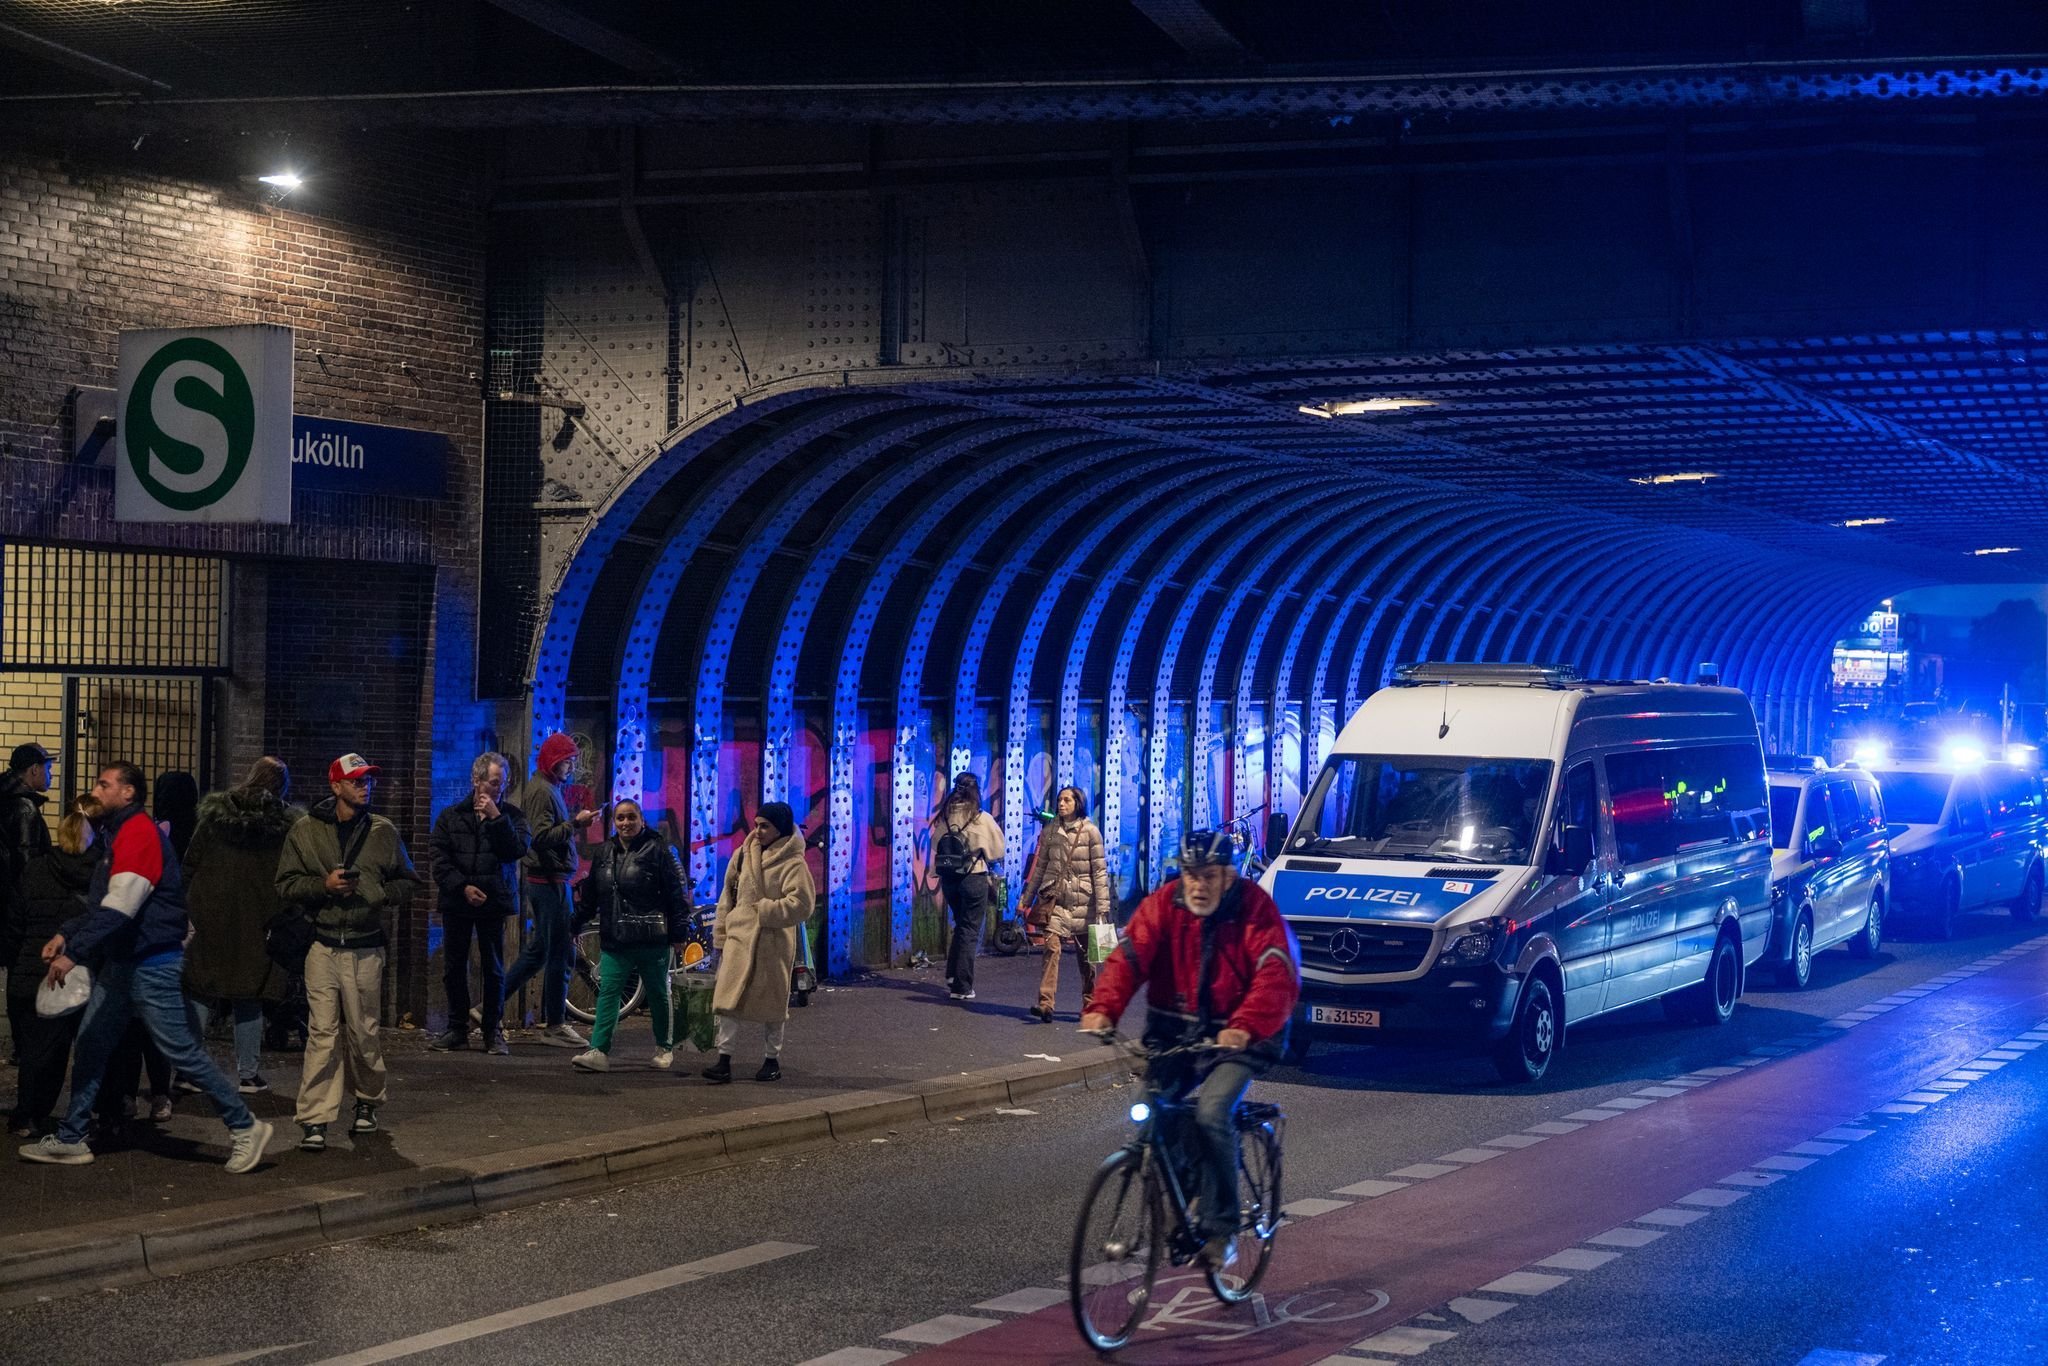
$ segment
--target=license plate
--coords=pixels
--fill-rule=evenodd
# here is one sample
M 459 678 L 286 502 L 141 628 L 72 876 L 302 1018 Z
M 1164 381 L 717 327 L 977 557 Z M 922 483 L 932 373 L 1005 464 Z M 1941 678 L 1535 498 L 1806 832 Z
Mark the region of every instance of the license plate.
M 1377 1028 L 1381 1025 L 1380 1012 L 1376 1010 L 1356 1009 L 1321 1006 L 1310 1006 L 1309 1019 L 1310 1024 Z

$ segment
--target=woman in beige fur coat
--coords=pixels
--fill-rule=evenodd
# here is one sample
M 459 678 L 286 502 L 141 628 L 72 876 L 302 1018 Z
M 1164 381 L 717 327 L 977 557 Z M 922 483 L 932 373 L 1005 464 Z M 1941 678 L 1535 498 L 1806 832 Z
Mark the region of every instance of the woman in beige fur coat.
M 713 945 L 720 955 L 714 987 L 718 1059 L 701 1074 L 715 1085 L 732 1081 L 731 1059 L 744 1021 L 761 1025 L 764 1035 L 764 1060 L 754 1079 L 761 1081 L 780 1080 L 779 1062 L 789 1010 L 788 1004 L 802 929 L 815 907 L 815 887 L 804 857 L 805 841 L 796 829 L 793 810 L 785 803 L 766 803 L 728 866 L 716 914 Z

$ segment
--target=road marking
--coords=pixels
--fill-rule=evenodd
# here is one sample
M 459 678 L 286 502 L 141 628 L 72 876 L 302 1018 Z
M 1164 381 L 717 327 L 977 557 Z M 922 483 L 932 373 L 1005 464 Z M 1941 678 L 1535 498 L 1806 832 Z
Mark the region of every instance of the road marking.
M 1887 1359 L 1884 1355 L 1866 1354 L 1829 1349 L 1816 1349 L 1801 1359 L 1797 1366 L 1878 1366 Z
M 1350 1207 L 1350 1202 L 1338 1200 L 1318 1198 L 1302 1198 L 1284 1205 L 1281 1212 L 1285 1215 L 1294 1218 L 1312 1218 L 1319 1215 Z
M 1800 1171 L 1814 1164 L 1814 1158 L 1780 1155 L 1775 1155 L 1756 1162 L 1755 1167 L 1761 1170 L 1792 1172 Z
M 1064 1302 L 1068 1299 L 1067 1291 L 1057 1288 L 1033 1287 L 1020 1290 L 975 1304 L 972 1308 L 988 1311 L 1023 1314 L 1036 1312 Z
M 1875 1113 L 1899 1115 L 1920 1113 L 1926 1109 L 1926 1105 L 1918 1104 L 1891 1103 L 1876 1107 Z
M 867 1347 L 846 1347 L 801 1363 L 800 1366 L 879 1366 L 902 1359 L 905 1353 Z
M 1702 1209 L 1686 1209 L 1663 1207 L 1649 1212 L 1636 1218 L 1634 1222 L 1675 1227 L 1682 1227 L 1705 1217 L 1709 1211 Z
M 1668 1079 L 1659 1085 L 1666 1087 L 1684 1089 L 1691 1089 L 1710 1084 L 1712 1079 L 1703 1077 L 1683 1076 Z
M 1505 1155 L 1504 1149 L 1480 1147 L 1478 1148 L 1463 1148 L 1439 1157 L 1435 1162 L 1455 1164 L 1474 1164 Z
M 1569 1282 L 1571 1277 L 1524 1271 L 1516 1271 L 1477 1288 L 1481 1292 L 1490 1292 L 1528 1296 L 1540 1295 Z
M 1925 1104 L 1937 1103 L 1948 1098 L 1948 1091 L 1915 1091 L 1906 1093 L 1899 1098 L 1901 1101 Z
M 1333 1193 L 1340 1196 L 1350 1196 L 1360 1198 L 1373 1198 L 1408 1188 L 1409 1183 L 1401 1181 L 1372 1179 L 1362 1181 L 1337 1189 Z
M 944 1344 L 1000 1324 L 1002 1320 L 965 1315 L 950 1314 L 937 1316 L 931 1319 L 880 1335 L 883 1339 L 914 1342 L 929 1345 Z
M 1356 1350 L 1385 1352 L 1395 1356 L 1415 1356 L 1442 1342 L 1449 1341 L 1457 1336 L 1455 1331 L 1400 1326 L 1354 1344 Z
M 1517 1302 L 1511 1301 L 1493 1300 L 1467 1296 L 1454 1298 L 1449 1303 L 1448 1308 L 1472 1324 L 1485 1323 L 1514 1308 Z
M 1666 1098 L 1683 1094 L 1686 1087 L 1674 1085 L 1656 1085 L 1639 1089 L 1631 1094 L 1635 1096 L 1656 1099 Z
M 1655 1103 L 1654 1100 L 1635 1095 L 1616 1098 L 1601 1103 L 1601 1108 L 1621 1110 L 1633 1110 L 1642 1108 Z
M 1529 1126 L 1527 1132 L 1549 1136 L 1555 1136 L 1575 1132 L 1586 1127 L 1584 1123 L 1572 1123 L 1561 1121 L 1546 1121 Z
M 1583 1109 L 1567 1115 L 1565 1119 L 1582 1122 L 1597 1122 L 1619 1117 L 1622 1112 L 1617 1110 L 1607 1109 Z
M 1596 1269 L 1621 1256 L 1620 1252 L 1577 1248 L 1569 1248 L 1532 1264 L 1533 1266 L 1560 1270 L 1583 1271 Z
M 1715 1078 L 1737 1074 L 1742 1069 L 1736 1066 L 1715 1066 L 1696 1069 L 1687 1075 Z
M 1457 1166 L 1438 1163 L 1418 1163 L 1390 1172 L 1390 1176 L 1398 1178 L 1421 1179 L 1429 1179 L 1458 1170 Z
M 1707 1187 L 1676 1198 L 1675 1204 L 1696 1205 L 1717 1208 L 1725 1207 L 1747 1197 L 1748 1191 Z
M 2023 1053 L 2001 1047 L 1987 1052 L 1981 1056 L 1988 1059 L 1996 1059 L 2009 1061 L 2018 1059 L 2024 1056 Z
M 1607 1246 L 1631 1248 L 1640 1248 L 1665 1236 L 1664 1231 L 1639 1228 L 1623 1225 L 1585 1239 L 1586 1243 L 1598 1246 Z
M 1741 1171 L 1719 1179 L 1718 1184 L 1757 1188 L 1767 1186 L 1783 1179 L 1783 1174 L 1757 1171 Z
M 1845 1144 L 1814 1141 L 1809 1141 L 1792 1146 L 1786 1151 L 1791 1154 L 1810 1157 L 1819 1157 L 1831 1155 L 1842 1150 Z
M 591 1308 L 599 1307 L 710 1277 L 728 1271 L 740 1270 L 812 1250 L 813 1246 L 771 1241 L 476 1319 L 321 1361 L 314 1366 L 368 1366 L 409 1356 Z
M 1842 1126 L 1827 1131 L 1817 1136 L 1820 1140 L 1841 1141 L 1859 1141 L 1874 1134 L 1876 1130 L 1847 1126 Z
M 231 1366 L 312 1344 L 313 1339 L 199 1358 L 193 1358 L 167 1364 L 167 1366 Z

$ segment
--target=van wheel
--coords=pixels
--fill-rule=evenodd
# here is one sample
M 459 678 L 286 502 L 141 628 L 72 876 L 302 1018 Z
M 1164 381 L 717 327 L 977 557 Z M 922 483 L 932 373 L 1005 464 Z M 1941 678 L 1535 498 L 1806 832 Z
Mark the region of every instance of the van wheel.
M 1876 957 L 1881 947 L 1883 939 L 1884 899 L 1880 894 L 1873 896 L 1863 929 L 1849 944 L 1851 955 L 1859 959 L 1870 959 Z
M 1945 882 L 1940 898 L 1933 927 L 1933 937 L 1945 941 L 1954 939 L 1959 932 L 1961 917 L 1961 894 L 1960 879 L 1952 877 Z
M 1725 933 L 1718 938 L 1702 981 L 1664 998 L 1664 1007 L 1669 1018 L 1713 1025 L 1726 1024 L 1732 1017 L 1741 988 L 1742 968 L 1736 938 Z
M 1813 927 L 1810 913 L 1802 911 L 1794 928 L 1790 959 L 1778 968 L 1779 983 L 1790 989 L 1798 990 L 1806 988 L 1811 982 L 1813 954 Z
M 1499 1075 L 1510 1084 L 1526 1084 L 1540 1080 L 1546 1073 L 1556 1054 L 1562 1030 L 1562 1019 L 1549 981 L 1544 976 L 1530 976 L 1523 991 L 1512 1030 L 1495 1046 L 1494 1059 Z
M 2041 865 L 2037 862 L 2029 871 L 2025 885 L 2020 896 L 2011 903 L 2011 910 L 2015 919 L 2024 922 L 2035 920 L 2041 913 L 2043 901 L 2043 874 Z

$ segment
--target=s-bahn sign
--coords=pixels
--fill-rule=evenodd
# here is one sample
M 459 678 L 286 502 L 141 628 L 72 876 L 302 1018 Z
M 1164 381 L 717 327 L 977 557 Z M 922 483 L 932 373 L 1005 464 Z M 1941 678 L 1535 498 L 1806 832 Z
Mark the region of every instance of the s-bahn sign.
M 288 326 L 252 325 L 220 328 L 123 331 L 119 343 L 115 514 L 118 520 L 158 522 L 290 522 L 293 457 L 293 334 Z

